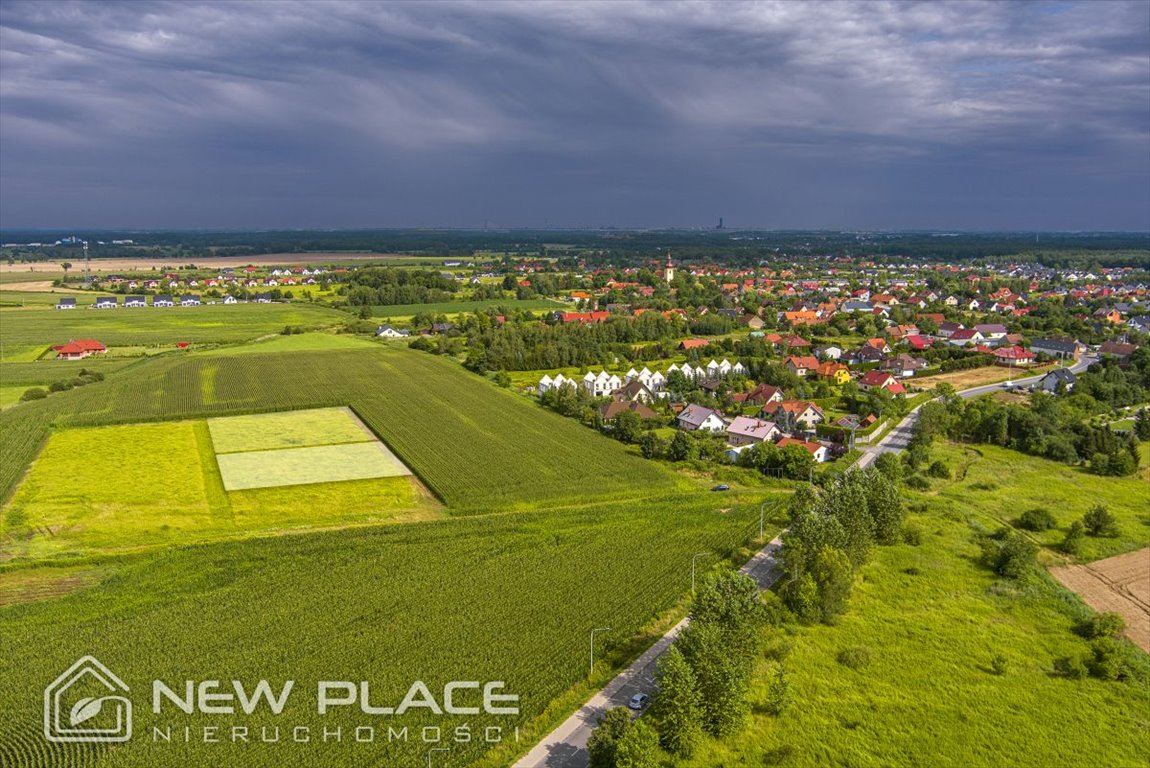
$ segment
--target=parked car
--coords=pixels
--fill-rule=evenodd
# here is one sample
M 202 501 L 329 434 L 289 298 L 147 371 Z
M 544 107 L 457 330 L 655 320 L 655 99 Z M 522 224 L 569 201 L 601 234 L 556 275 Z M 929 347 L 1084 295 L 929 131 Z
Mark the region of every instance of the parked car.
M 649 695 L 642 693 L 634 695 L 630 700 L 628 705 L 630 709 L 638 711 L 643 709 L 647 704 L 649 700 Z
M 711 490 L 717 492 L 730 490 L 729 485 L 725 484 L 721 484 L 714 486 Z

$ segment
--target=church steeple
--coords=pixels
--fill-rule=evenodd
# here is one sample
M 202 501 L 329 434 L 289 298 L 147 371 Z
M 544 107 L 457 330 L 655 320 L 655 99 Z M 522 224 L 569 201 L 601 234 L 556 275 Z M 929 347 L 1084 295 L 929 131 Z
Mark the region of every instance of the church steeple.
M 670 251 L 668 251 L 664 273 L 665 282 L 669 284 L 672 282 L 674 275 L 674 268 Z

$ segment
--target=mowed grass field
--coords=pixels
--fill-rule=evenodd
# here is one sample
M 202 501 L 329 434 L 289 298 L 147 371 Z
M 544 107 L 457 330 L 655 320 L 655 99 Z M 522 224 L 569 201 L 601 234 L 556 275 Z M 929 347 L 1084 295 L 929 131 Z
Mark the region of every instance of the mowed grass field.
M 438 504 L 404 471 L 395 471 L 376 441 L 328 447 L 371 450 L 367 460 L 344 456 L 336 465 L 314 461 L 313 448 L 222 455 L 220 461 L 252 457 L 249 472 L 239 466 L 234 484 L 218 470 L 207 425 L 202 421 L 182 421 L 59 430 L 53 435 L 0 518 L 0 561 L 86 555 L 240 536 L 351 524 L 395 522 L 438 517 Z M 298 451 L 309 452 L 291 467 L 276 459 Z M 336 411 L 349 424 L 356 426 L 342 411 Z
M 208 424 L 214 450 L 218 454 L 353 443 L 368 442 L 377 439 L 345 408 L 327 408 L 257 414 L 209 419 Z
M 502 726 L 508 740 L 520 725 L 524 748 L 554 723 L 534 721 L 557 696 L 580 700 L 608 679 L 622 659 L 639 652 L 646 629 L 689 589 L 691 555 L 706 549 L 724 557 L 758 531 L 758 506 L 702 492 L 690 497 L 649 495 L 642 505 L 618 501 L 579 509 L 537 511 L 176 548 L 117 561 L 115 574 L 90 589 L 50 600 L 0 607 L 5 643 L 0 668 L 5 684 L 5 716 L 0 719 L 0 765 L 189 767 L 193 766 L 404 766 L 425 764 L 428 746 L 415 736 L 408 742 L 322 743 L 317 734 L 309 745 L 207 744 L 152 744 L 152 725 L 200 726 L 229 724 L 218 716 L 153 715 L 149 702 L 150 680 L 222 679 L 296 681 L 297 691 L 281 717 L 255 714 L 244 725 L 345 729 L 366 725 L 418 728 L 433 723 L 444 728 Z M 139 738 L 105 752 L 100 746 L 55 747 L 43 740 L 43 687 L 82 654 L 94 654 L 141 696 L 134 717 Z M 390 718 L 365 715 L 352 706 L 317 717 L 314 696 L 318 680 L 370 680 L 373 701 L 399 700 L 416 679 L 439 691 L 447 680 L 500 680 L 521 699 L 519 716 L 433 716 L 421 709 Z M 497 746 L 476 739 L 451 745 L 450 766 L 471 765 Z M 597 676 L 587 680 L 587 631 L 605 625 L 613 631 L 597 638 Z M 0 570 L 0 592 L 15 573 Z

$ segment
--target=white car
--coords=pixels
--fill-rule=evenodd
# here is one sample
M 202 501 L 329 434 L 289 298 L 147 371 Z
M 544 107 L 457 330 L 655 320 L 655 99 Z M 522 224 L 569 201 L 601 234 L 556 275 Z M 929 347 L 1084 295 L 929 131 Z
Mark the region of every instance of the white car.
M 647 704 L 649 700 L 649 695 L 642 693 L 638 693 L 633 696 L 628 703 L 628 707 L 633 710 L 642 710 Z

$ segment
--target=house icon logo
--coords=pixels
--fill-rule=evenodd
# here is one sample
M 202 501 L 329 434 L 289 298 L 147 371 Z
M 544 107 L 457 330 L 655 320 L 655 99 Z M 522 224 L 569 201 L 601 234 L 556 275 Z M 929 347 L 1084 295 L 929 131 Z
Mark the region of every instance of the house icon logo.
M 122 693 L 128 692 L 128 686 L 93 656 L 83 656 L 44 690 L 44 734 L 50 742 L 125 742 L 132 737 L 132 703 Z

